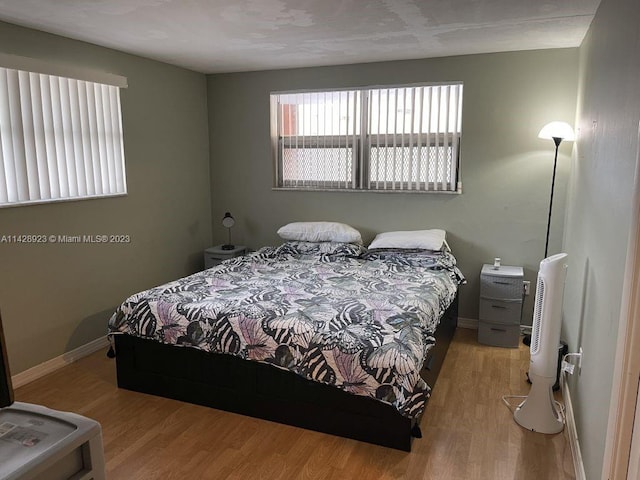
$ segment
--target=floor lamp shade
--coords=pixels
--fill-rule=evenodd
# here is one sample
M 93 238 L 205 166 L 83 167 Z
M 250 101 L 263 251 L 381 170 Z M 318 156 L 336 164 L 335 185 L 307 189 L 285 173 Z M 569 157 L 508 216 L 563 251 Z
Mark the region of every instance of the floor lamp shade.
M 564 122 L 555 121 L 547 124 L 540 130 L 538 137 L 542 139 L 552 139 L 559 138 L 562 140 L 570 141 L 574 141 L 575 137 L 574 132 L 572 128 L 568 123 Z
M 558 153 L 559 144 L 564 140 L 569 141 L 575 141 L 575 135 L 572 127 L 567 122 L 554 121 L 545 125 L 539 132 L 538 137 L 542 139 L 552 139 L 555 144 L 555 153 L 551 189 L 546 237 L 544 257 L 542 258 L 547 258 L 551 219 L 555 182 Z

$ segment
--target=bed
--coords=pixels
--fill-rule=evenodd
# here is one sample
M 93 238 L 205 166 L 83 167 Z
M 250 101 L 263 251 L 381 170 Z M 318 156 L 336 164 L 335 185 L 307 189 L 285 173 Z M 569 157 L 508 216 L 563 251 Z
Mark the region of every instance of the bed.
M 279 247 L 266 247 L 254 253 L 226 261 L 221 265 L 129 297 L 114 313 L 108 326 L 115 345 L 118 387 L 203 405 L 408 451 L 414 438 L 420 436 L 419 423 L 457 323 L 457 287 L 464 280 L 450 251 L 399 250 L 389 249 L 368 251 L 356 244 L 335 242 L 287 242 Z

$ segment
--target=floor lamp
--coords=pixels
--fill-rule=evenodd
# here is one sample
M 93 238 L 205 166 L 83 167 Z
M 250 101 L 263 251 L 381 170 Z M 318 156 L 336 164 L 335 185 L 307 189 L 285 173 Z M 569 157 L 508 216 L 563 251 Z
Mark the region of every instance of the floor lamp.
M 539 133 L 538 137 L 544 139 L 550 139 L 554 141 L 555 145 L 555 153 L 551 189 L 546 237 L 544 258 L 548 257 L 548 249 L 550 229 L 555 182 L 558 153 L 558 149 L 562 141 L 574 141 L 575 137 L 572 127 L 568 124 L 564 122 L 554 121 L 544 126 Z
M 539 133 L 538 137 L 544 139 L 550 139 L 554 141 L 555 147 L 555 151 L 551 190 L 548 217 L 545 246 L 544 258 L 547 258 L 552 211 L 556 172 L 558 153 L 558 148 L 563 140 L 570 141 L 575 141 L 575 136 L 572 127 L 567 123 L 558 121 L 554 121 L 545 125 Z M 523 339 L 524 345 L 530 345 L 531 341 L 531 335 L 527 334 Z

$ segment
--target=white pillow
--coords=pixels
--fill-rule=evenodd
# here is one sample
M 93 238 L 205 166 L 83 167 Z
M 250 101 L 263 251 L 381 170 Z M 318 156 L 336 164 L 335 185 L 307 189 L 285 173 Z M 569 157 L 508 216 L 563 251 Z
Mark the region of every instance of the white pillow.
M 445 240 L 446 232 L 440 229 L 429 229 L 431 230 L 409 231 L 405 231 L 387 232 L 378 234 L 368 248 L 370 249 L 381 248 L 418 249 L 425 249 L 437 251 L 442 249 L 444 244 L 446 244 Z
M 340 242 L 347 243 L 362 244 L 362 240 L 360 232 L 352 227 L 343 223 L 331 222 L 294 222 L 281 227 L 277 232 L 280 237 L 285 240 L 289 240 L 311 242 Z

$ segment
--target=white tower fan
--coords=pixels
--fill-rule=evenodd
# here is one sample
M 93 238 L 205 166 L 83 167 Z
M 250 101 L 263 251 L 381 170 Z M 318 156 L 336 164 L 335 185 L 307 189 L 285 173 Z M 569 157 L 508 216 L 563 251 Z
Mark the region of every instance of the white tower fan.
M 532 385 L 528 396 L 517 408 L 514 414 L 515 421 L 524 428 L 538 433 L 553 434 L 561 432 L 563 428 L 563 421 L 554 401 L 552 388 L 556 380 L 558 347 L 560 339 L 562 306 L 567 266 L 567 253 L 560 253 L 541 260 L 537 281 L 530 352 L 529 377 Z

